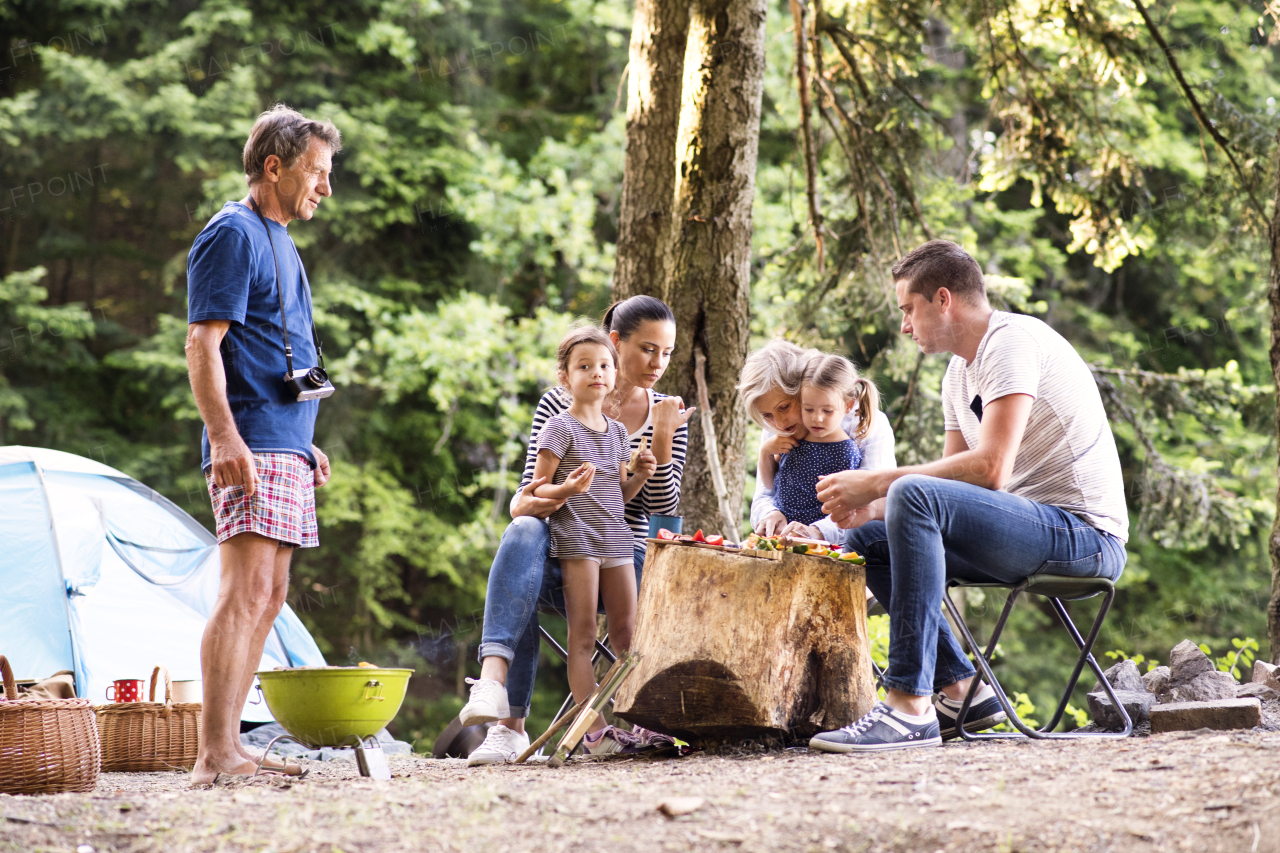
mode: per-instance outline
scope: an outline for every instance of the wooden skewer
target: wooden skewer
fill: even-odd
[[[558,719],[538,738],[523,752],[516,758],[515,763],[520,764],[524,762],[547,743],[555,733],[572,722],[583,707],[583,703],[579,703]]]
[[[587,707],[595,698],[601,689],[601,685],[606,685],[619,665],[616,659],[600,683],[585,702],[575,704],[573,708],[557,720],[534,742],[516,759],[515,764],[523,763],[550,740],[554,734],[577,719],[583,708]]]

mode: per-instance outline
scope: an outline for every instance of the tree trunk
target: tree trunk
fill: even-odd
[[[670,231],[675,182],[675,157],[682,88],[682,70],[688,33],[689,0],[637,0],[630,46],[625,161],[613,287],[615,301],[641,293],[661,297],[664,291],[662,266]]]
[[[1280,171],[1277,172],[1277,182],[1269,231],[1271,254],[1269,299],[1271,311],[1271,335],[1270,360],[1278,393],[1276,423],[1278,439],[1280,436]],[[1277,495],[1277,516],[1271,531],[1268,548],[1271,562],[1272,588],[1267,613],[1268,634],[1271,660],[1280,664],[1280,491]],[[1280,170],[1280,147],[1276,156],[1278,170]],[[1277,133],[1277,144],[1280,146],[1280,133]]]
[[[851,723],[870,710],[876,699],[867,635],[864,568],[819,557],[783,553],[771,560],[723,550],[665,543],[649,543],[633,647],[640,661],[615,697],[615,714],[636,724],[687,739],[735,740],[763,736],[804,738]]]
[[[757,157],[764,66],[765,0],[692,0],[675,163],[674,214],[665,262],[663,299],[672,306],[677,322],[676,356],[661,386],[665,392],[679,394],[688,404],[697,399],[694,347],[701,347],[707,356],[706,377],[730,507],[736,518],[740,516],[745,474],[746,419],[735,388],[746,355],[749,336],[749,267],[752,233],[752,206]],[[681,507],[687,529],[721,530],[723,523],[705,452],[701,423],[696,417],[689,422],[689,454],[684,473]]]

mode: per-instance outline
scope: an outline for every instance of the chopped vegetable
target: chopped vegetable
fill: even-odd
[[[723,546],[725,543],[724,536],[717,534],[712,534],[705,538],[706,543],[712,545]]]
[[[667,541],[675,540],[677,536],[675,533],[668,529],[663,528],[657,531],[656,538],[660,540]]]
[[[692,541],[696,542],[705,543],[706,541],[704,534],[702,529],[698,529],[694,535]]]
[[[809,546],[805,544],[797,544],[793,545],[791,549],[793,553],[800,554],[807,554],[809,551]]]

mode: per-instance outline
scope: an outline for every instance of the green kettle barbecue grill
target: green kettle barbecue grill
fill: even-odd
[[[262,761],[278,741],[288,739],[309,748],[354,746],[361,775],[377,778],[390,778],[389,770],[376,734],[395,718],[403,702],[412,669],[365,667],[300,667],[257,672],[259,687],[271,713],[287,733],[273,738],[267,746]]]

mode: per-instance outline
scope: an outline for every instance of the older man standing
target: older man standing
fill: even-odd
[[[322,199],[331,195],[332,156],[341,150],[340,133],[331,123],[314,121],[280,105],[257,118],[242,154],[249,194],[241,202],[228,202],[196,237],[188,261],[189,327],[186,349],[193,394],[205,424],[201,450],[220,542],[221,586],[201,646],[204,699],[200,751],[191,782],[212,783],[219,774],[253,774],[257,762],[239,741],[239,717],[273,623],[285,602],[292,549],[318,546],[314,491],[329,479],[329,460],[312,442],[319,398],[331,394],[313,321],[309,286],[299,255],[285,227],[294,219],[310,220]],[[282,768],[296,775],[297,765]]]
[[[942,616],[942,598],[948,577],[1012,583],[1042,571],[1058,575],[1118,578],[1125,564],[1128,517],[1117,450],[1096,384],[1087,365],[1064,338],[1038,319],[993,310],[987,301],[981,268],[959,245],[936,239],[906,254],[892,269],[904,333],[911,335],[925,353],[952,352],[942,386],[945,432],[943,459],[927,464],[887,470],[842,472],[819,480],[818,495],[837,524],[850,530],[845,544],[867,557],[867,584],[888,610],[890,621],[889,665],[883,678],[887,698],[853,726],[813,737],[811,749],[850,753],[937,745],[958,733],[955,720],[975,672]],[[990,685],[981,685],[965,724],[966,731],[989,727],[1005,717]]]

